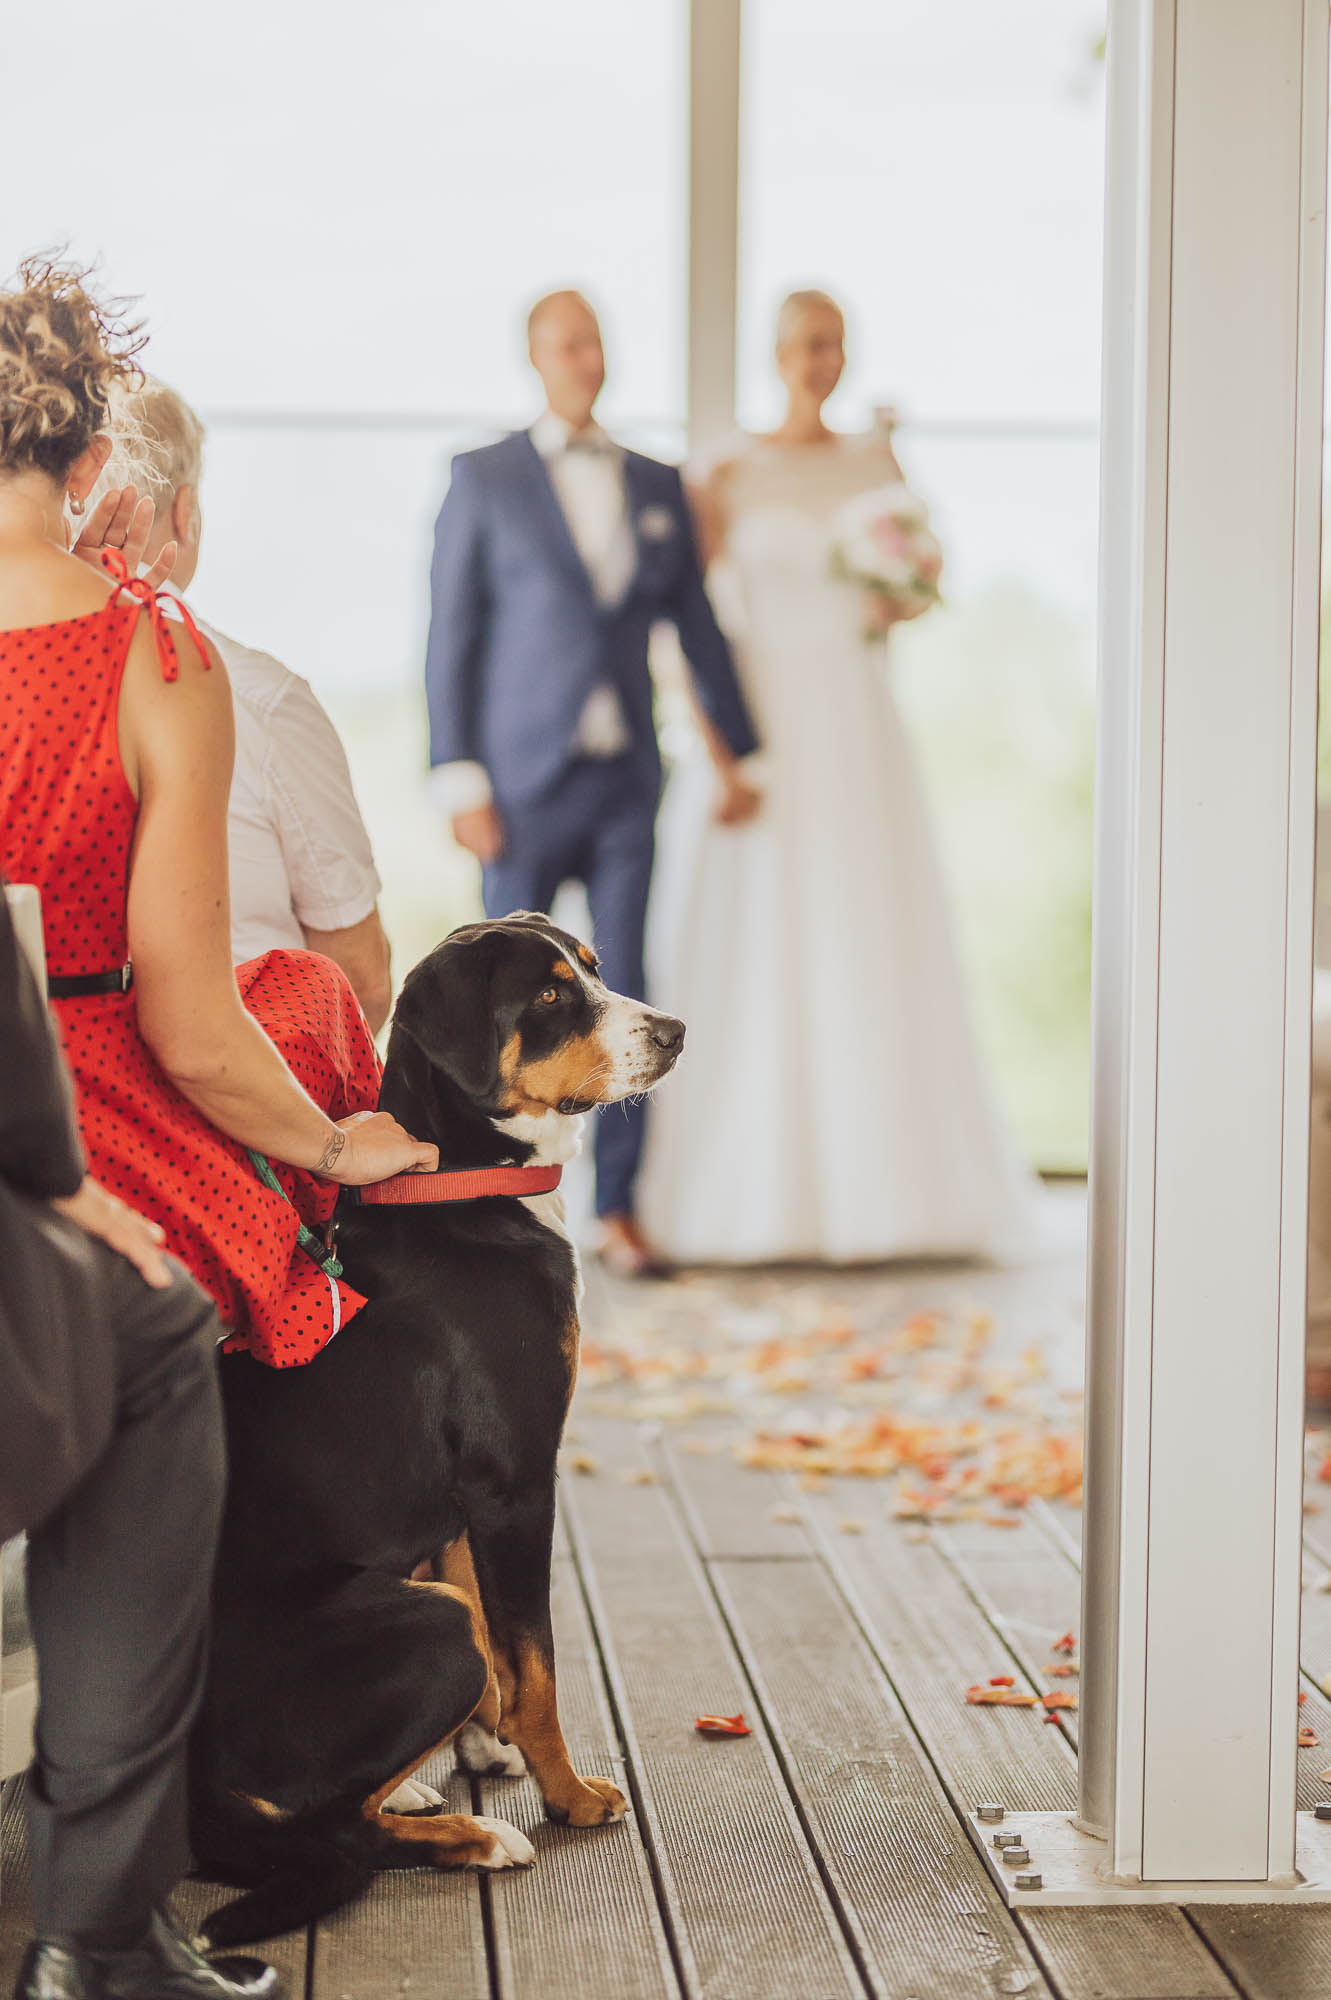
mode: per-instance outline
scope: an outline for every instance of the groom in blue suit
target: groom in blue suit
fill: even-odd
[[[584,882],[605,978],[613,990],[642,998],[644,929],[661,773],[647,652],[651,626],[664,618],[677,627],[723,786],[717,817],[736,825],[761,804],[740,762],[758,747],[731,658],[705,592],[681,479],[675,469],[618,446],[592,418],[605,373],[599,326],[582,296],[562,291],[537,302],[529,319],[530,356],[546,390],[547,408],[532,428],[456,458],[436,529],[426,680],[430,713],[432,787],[458,838],[482,863],[485,908],[492,917],[520,908],[547,910],[566,879]],[[642,1106],[619,1106],[600,1116],[596,1141],[597,1197],[606,1260],[626,1275],[660,1269],[633,1216],[633,1188],[644,1136]]]

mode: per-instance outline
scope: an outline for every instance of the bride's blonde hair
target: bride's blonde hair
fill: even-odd
[[[816,288],[804,288],[791,291],[780,304],[776,316],[774,346],[779,349],[792,335],[800,317],[808,310],[830,310],[836,314],[845,329],[845,314],[837,300],[824,290]]]
[[[19,265],[17,289],[0,291],[0,471],[20,472],[32,467],[61,482],[99,433],[108,430],[112,391],[118,383],[142,380],[134,358],[147,340],[141,326],[128,317],[123,301],[99,301],[88,288],[89,270],[45,256],[32,256]]]

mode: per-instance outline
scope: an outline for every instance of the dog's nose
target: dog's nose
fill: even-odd
[[[678,1054],[684,1043],[686,1031],[685,1024],[674,1018],[660,1017],[654,1021],[650,1030],[650,1039],[666,1053]]]

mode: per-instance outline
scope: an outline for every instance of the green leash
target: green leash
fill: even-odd
[[[335,1280],[342,1276],[343,1266],[337,1258],[306,1225],[298,1222],[298,1244],[329,1278]],[[278,1179],[267,1157],[252,1149],[247,1149],[248,1158],[260,1181],[294,1207],[287,1192]]]

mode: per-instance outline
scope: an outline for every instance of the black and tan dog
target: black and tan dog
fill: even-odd
[[[277,1372],[238,1355],[223,1362],[231,1491],[219,1563],[210,1683],[191,1749],[191,1823],[199,1871],[249,1890],[208,1922],[212,1942],[235,1943],[297,1926],[351,1899],[378,1869],[397,1865],[502,1868],[533,1859],[530,1842],[505,1822],[457,1814],[417,1815],[410,1808],[438,1800],[409,1776],[449,1739],[469,1771],[533,1774],[553,1820],[590,1827],[620,1818],[626,1801],[608,1781],[573,1771],[558,1721],[549,1601],[557,1452],[577,1367],[579,1276],[557,1192],[421,1206],[342,1206],[337,1244],[349,1280],[371,1302],[310,1366]],[[439,1143],[441,1169],[562,1163],[576,1150],[579,1112],[647,1090],[674,1065],[685,1035],[680,1023],[606,990],[588,947],[527,914],[458,930],[409,975],[397,1008],[380,1100],[411,1132]]]

